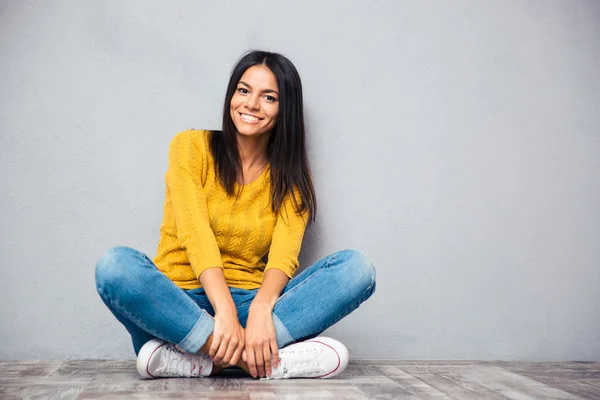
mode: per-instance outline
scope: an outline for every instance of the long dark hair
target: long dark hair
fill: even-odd
[[[316,212],[316,199],[307,157],[303,107],[302,85],[300,77],[292,62],[281,54],[263,51],[251,51],[242,56],[234,68],[229,81],[224,102],[222,131],[212,131],[210,141],[210,147],[215,163],[215,172],[221,184],[230,195],[239,195],[235,190],[236,179],[242,171],[242,167],[237,144],[237,131],[230,115],[230,104],[240,79],[247,69],[256,65],[264,65],[272,71],[276,78],[279,90],[279,111],[275,127],[271,133],[267,147],[267,156],[270,163],[271,193],[271,204],[273,212],[279,213],[286,196],[291,195],[296,213],[301,214],[308,213],[308,223],[314,222]]]

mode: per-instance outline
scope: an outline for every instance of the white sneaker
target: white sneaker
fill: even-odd
[[[143,346],[139,352],[136,365],[138,373],[143,377],[147,379],[162,377],[202,377],[209,376],[212,371],[212,361],[208,356],[201,354],[195,354],[183,353],[178,350],[174,344],[157,339],[152,339]]]
[[[301,342],[292,344],[284,348],[279,350],[280,363],[266,379],[310,378],[330,378],[335,376],[342,372],[347,366],[349,359],[349,354],[347,348],[340,342],[334,339],[326,337],[318,337]]]

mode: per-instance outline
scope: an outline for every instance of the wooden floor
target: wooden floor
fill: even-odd
[[[336,378],[324,380],[255,380],[242,376],[238,370],[227,371],[221,376],[213,378],[141,380],[135,370],[134,361],[60,360],[40,361],[0,361],[0,399],[48,398],[67,399],[153,399],[157,398],[182,399],[374,399],[600,399],[600,363],[563,362],[557,363],[485,362],[420,362],[352,361],[345,372]]]

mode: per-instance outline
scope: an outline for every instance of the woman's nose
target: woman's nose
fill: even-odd
[[[246,105],[249,108],[247,109],[255,110],[259,108],[259,101],[258,96],[251,95],[247,100]]]

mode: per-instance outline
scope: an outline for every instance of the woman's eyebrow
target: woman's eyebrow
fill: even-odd
[[[279,94],[276,90],[270,89],[266,89],[261,92],[263,93],[272,93]],[[252,89],[252,86],[245,82],[240,80],[239,83],[251,89]]]

